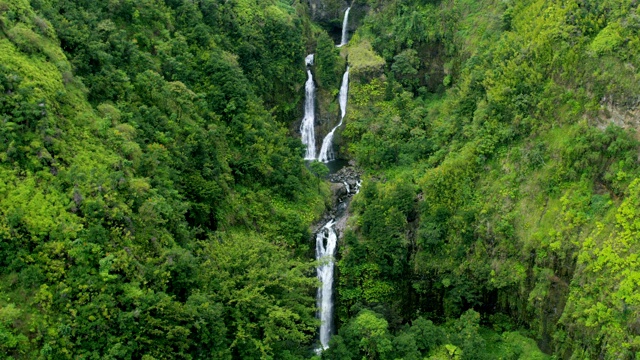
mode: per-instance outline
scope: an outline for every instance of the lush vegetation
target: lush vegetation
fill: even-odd
[[[304,82],[305,27],[304,6],[280,1],[50,1],[2,0],[0,6],[0,357],[4,359],[158,359],[303,358],[311,351],[316,333],[314,268],[307,254],[310,224],[324,211],[325,188],[303,167],[301,141],[288,135],[287,126],[296,118],[300,84]]]
[[[371,11],[346,50],[353,70],[347,126],[342,134],[350,154],[368,172],[362,191],[352,202],[352,230],[346,234],[339,264],[338,313],[346,337],[358,322],[383,323],[396,338],[385,345],[372,346],[361,340],[362,351],[378,351],[377,358],[393,358],[383,354],[386,348],[410,348],[399,343],[406,333],[416,333],[427,318],[452,333],[432,337],[463,350],[462,358],[498,358],[492,346],[472,345],[473,351],[455,336],[470,320],[469,310],[479,312],[479,324],[507,335],[515,328],[536,339],[541,348],[561,358],[635,359],[640,353],[638,253],[638,183],[640,176],[637,135],[640,10],[633,1],[521,1],[370,1]],[[438,351],[415,343],[422,356],[437,356]],[[336,353],[342,344],[342,333],[334,339]],[[344,340],[351,351],[359,347]],[[380,59],[364,54],[373,51]]]
[[[633,0],[522,0],[354,0],[352,18],[358,29],[348,45],[337,50],[335,34],[345,2],[328,0],[320,24],[311,21],[308,1],[266,0],[0,0],[0,357],[10,359],[420,359],[547,359],[551,356],[568,359],[634,359],[640,357],[640,178],[638,128],[640,89],[640,8]],[[306,169],[295,130],[300,121],[305,75],[303,58],[316,52],[315,76],[322,119],[338,116],[335,98],[346,63],[351,67],[351,82],[346,127],[336,136],[344,152],[365,171],[363,189],[351,202],[349,228],[343,235],[337,264],[336,331],[328,351],[316,355],[315,273],[310,254],[310,225],[322,215],[331,194],[323,181],[328,169],[315,161]]]

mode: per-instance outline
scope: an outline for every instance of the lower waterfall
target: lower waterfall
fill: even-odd
[[[321,286],[318,290],[317,297],[317,304],[319,311],[319,317],[321,321],[320,332],[320,342],[323,351],[328,347],[333,321],[333,291],[334,257],[336,249],[337,241],[338,236],[334,227],[335,221],[331,220],[316,234],[316,259],[322,262],[317,269],[317,276],[321,282]]]
[[[319,333],[320,346],[315,350],[319,353],[328,348],[330,339],[334,329],[334,281],[335,259],[341,232],[345,229],[348,216],[347,210],[351,197],[359,192],[361,184],[358,173],[351,167],[346,167],[334,174],[330,175],[329,179],[339,191],[335,191],[335,206],[330,218],[317,232],[315,236],[315,253],[316,259],[319,263],[317,269],[317,276],[322,285],[318,288],[316,300],[318,311],[318,317],[321,321]]]

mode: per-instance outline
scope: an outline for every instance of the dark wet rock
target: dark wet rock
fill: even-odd
[[[337,172],[328,176],[328,180],[331,182],[332,204],[330,210],[326,212],[322,218],[311,228],[311,233],[314,234],[312,238],[315,242],[315,234],[322,229],[325,224],[331,220],[335,221],[335,228],[341,238],[349,216],[348,207],[352,197],[358,193],[361,184],[360,177],[363,172],[352,166],[348,166],[341,169]]]
[[[342,14],[349,5],[346,1],[338,0],[309,0],[308,2],[312,18],[317,22],[325,23],[329,23],[332,21],[337,21],[341,18]]]
[[[329,175],[328,180],[334,183],[346,183],[350,185],[356,185],[360,180],[362,172],[356,168],[352,166],[348,166],[341,169],[337,172],[333,174]]]
[[[331,185],[331,189],[333,200],[332,198],[332,203],[335,204],[339,203],[341,199],[345,199],[343,198],[348,195],[348,192],[345,184],[343,183],[332,183]]]

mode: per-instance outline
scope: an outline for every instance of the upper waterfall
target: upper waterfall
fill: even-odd
[[[308,79],[305,85],[305,108],[304,117],[302,121],[300,130],[302,143],[306,146],[305,160],[314,160],[316,156],[315,131],[315,85],[311,71],[308,67],[312,66],[314,62],[314,54],[310,54],[304,59],[307,66],[307,71]]]
[[[343,46],[347,44],[348,42],[348,20],[350,9],[350,7],[348,7],[345,12],[342,28],[342,35],[341,42],[339,46]]]
[[[335,154],[333,150],[333,140],[334,134],[338,127],[342,125],[346,112],[348,93],[349,71],[349,66],[344,73],[339,95],[339,103],[341,111],[341,117],[340,121],[326,136],[323,141],[318,159],[320,161],[325,163],[331,161],[335,159]]]

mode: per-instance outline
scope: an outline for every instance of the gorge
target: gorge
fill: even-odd
[[[227,0],[0,0],[0,359],[211,360],[262,359],[285,360],[573,360],[637,360],[640,353],[640,6],[633,0]]]
[[[321,283],[317,296],[318,309],[318,316],[321,321],[319,333],[320,343],[319,352],[328,349],[330,337],[333,331],[334,301],[333,289],[335,260],[338,239],[338,235],[335,225],[337,221],[344,226],[347,219],[347,213],[348,199],[359,191],[359,179],[354,180],[358,185],[351,188],[345,181],[346,197],[335,204],[341,217],[329,220],[315,236],[316,246],[316,260],[320,262],[317,269],[318,277]],[[335,160],[335,156],[333,140],[335,131],[342,125],[347,111],[349,68],[348,66],[342,78],[338,99],[340,110],[340,122],[324,137],[317,161],[325,163]],[[315,101],[315,91],[308,90],[313,86],[313,79],[310,71],[308,71],[309,79],[306,86],[307,90],[305,96],[305,116],[302,127],[302,141],[307,147],[306,161],[314,157],[309,155],[315,152],[315,148],[310,151],[310,147],[315,147],[315,140],[309,140],[314,134],[308,130],[313,128],[313,119],[309,125],[308,120],[314,118],[314,114],[308,115],[308,108],[313,112],[313,105]],[[348,41],[348,19],[350,8],[345,9],[341,42],[338,47],[346,45]],[[309,56],[306,61],[309,66]]]

